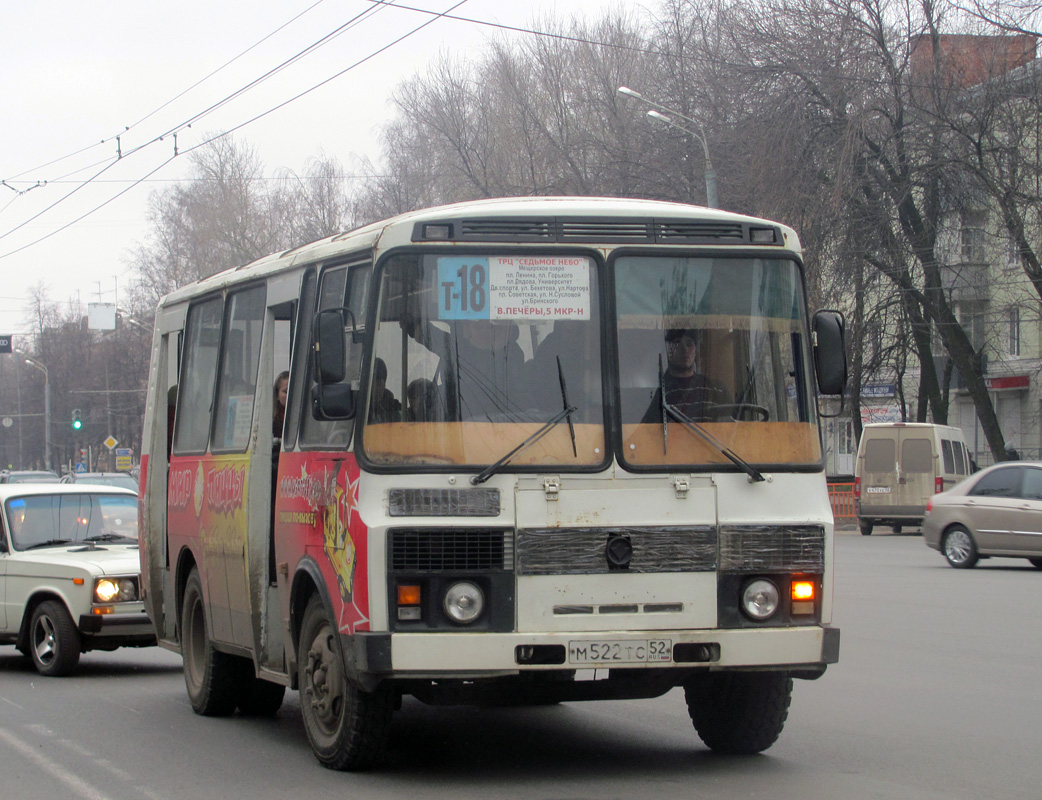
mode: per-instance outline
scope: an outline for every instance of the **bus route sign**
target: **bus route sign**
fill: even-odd
[[[509,320],[514,321],[552,319],[588,320],[590,316],[590,266],[588,258],[579,256],[529,256],[455,257],[439,258],[436,278],[439,318],[445,320]]]

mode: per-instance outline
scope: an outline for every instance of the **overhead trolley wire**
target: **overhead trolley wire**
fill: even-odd
[[[97,143],[86,146],[64,156],[59,157],[40,165],[25,170],[6,179],[7,180],[16,180],[27,174],[40,170],[69,159],[102,145],[112,142],[117,138],[132,130],[168,106],[222,71],[269,39],[274,36],[324,2],[326,0],[317,0],[314,3],[238,54],[150,112],[136,122],[126,127],[120,133],[106,138]],[[91,167],[85,167],[68,174],[73,174]]]
[[[0,259],[16,254],[41,242],[79,222],[104,207],[149,178],[180,155],[194,150],[233,133],[318,89],[391,48],[468,2],[468,0],[459,0],[443,12],[437,13],[430,19],[313,86],[235,126],[191,147],[176,152],[161,164],[113,196],[71,221],[29,243],[0,255]],[[39,217],[97,178],[122,159],[115,158],[101,170],[82,184],[12,230],[0,235],[2,239]],[[130,150],[123,158],[138,152],[148,146],[162,140],[162,136]],[[347,25],[351,24],[363,16],[365,11],[352,19]],[[319,42],[330,41],[331,34],[322,38]],[[171,135],[182,128],[177,128],[164,135]],[[381,3],[385,6],[394,6],[390,3]],[[197,114],[193,120],[201,117]]]

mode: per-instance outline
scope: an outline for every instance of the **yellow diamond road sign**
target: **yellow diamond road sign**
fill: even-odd
[[[103,442],[106,447],[111,450],[119,443],[113,436],[109,435]]]

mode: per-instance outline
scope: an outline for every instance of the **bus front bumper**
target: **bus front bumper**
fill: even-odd
[[[838,661],[840,629],[832,626],[807,626],[803,627],[605,632],[585,632],[537,634],[468,632],[464,633],[363,633],[343,637],[344,647],[356,671],[388,677],[473,677],[503,675],[526,671],[574,669],[708,668],[719,670],[776,669],[811,675]]]

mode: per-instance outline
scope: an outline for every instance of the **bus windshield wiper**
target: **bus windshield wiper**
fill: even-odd
[[[714,437],[697,422],[689,417],[667,401],[664,379],[660,354],[659,359],[659,376],[663,429],[664,449],[667,441],[667,416],[671,416],[689,430],[696,434],[746,473],[752,481],[757,482],[765,481],[763,474]]]
[[[470,479],[471,484],[475,485],[485,482],[503,466],[507,464],[515,455],[536,442],[563,419],[567,418],[571,440],[573,455],[577,457],[576,439],[571,416],[578,408],[568,404],[566,385],[559,355],[556,358],[563,408],[537,431],[523,441],[499,460],[485,468],[482,472]]]
[[[571,413],[575,411],[575,407],[570,407],[568,401],[566,388],[566,384],[559,354],[556,359],[563,409],[567,417],[569,430],[573,452],[573,456],[577,457],[576,438]]]
[[[486,481],[520,452],[538,441],[548,432],[561,421],[577,410],[573,405],[559,412],[547,422],[537,431],[525,439],[504,456],[481,471],[470,479],[471,485],[477,485]]]
[[[46,547],[63,545],[72,543],[73,540],[69,539],[52,539],[30,545],[23,549],[29,550]]]

